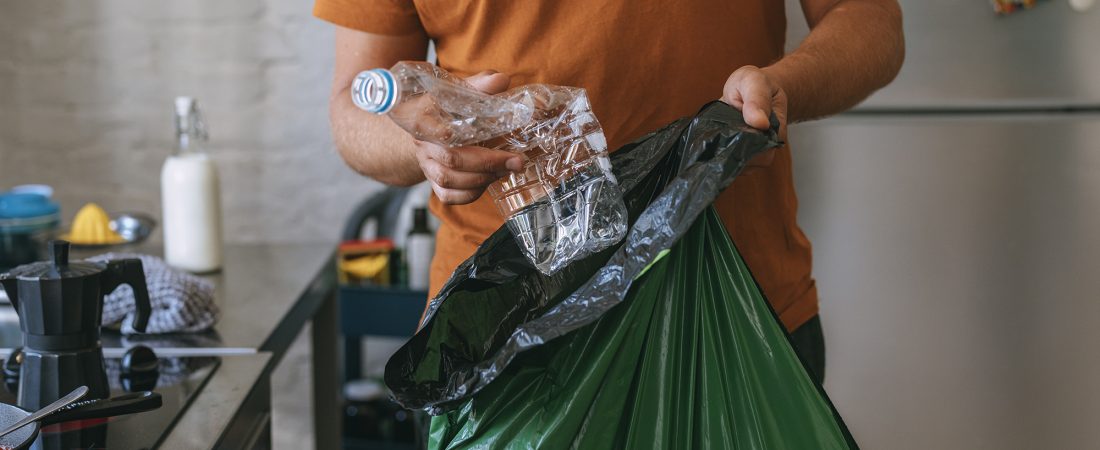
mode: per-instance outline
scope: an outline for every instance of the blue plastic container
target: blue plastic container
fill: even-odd
[[[0,194],[0,273],[16,266],[45,259],[45,250],[47,241],[55,236],[60,222],[60,207],[48,197],[39,193],[27,192],[10,192]]]

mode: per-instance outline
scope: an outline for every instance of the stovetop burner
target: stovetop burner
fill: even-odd
[[[156,447],[164,438],[219,365],[220,357],[191,357],[187,358],[159,358],[159,373],[154,390],[162,396],[163,406],[156,410],[104,419],[73,421],[44,427],[32,448],[39,449],[69,449],[73,448],[90,449],[107,448],[130,449],[146,449]],[[120,376],[121,362],[119,358],[106,358],[106,364],[112,397],[128,393],[123,383],[124,377]],[[14,383],[2,383],[6,386],[0,389],[0,402],[14,404],[18,401]],[[125,385],[136,391],[149,386],[134,386],[129,381]]]

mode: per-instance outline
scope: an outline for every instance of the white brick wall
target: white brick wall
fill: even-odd
[[[348,210],[381,186],[347,170],[331,145],[327,121],[327,105],[332,55],[332,27],[310,16],[312,0],[189,0],[168,2],[141,0],[32,0],[5,2],[0,15],[0,189],[23,183],[48,183],[55,187],[67,221],[84,202],[96,201],[110,211],[135,210],[160,215],[159,167],[173,147],[172,98],[178,94],[198,97],[211,133],[209,151],[220,167],[227,241],[317,241],[334,239]]]

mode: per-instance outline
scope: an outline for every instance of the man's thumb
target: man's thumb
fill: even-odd
[[[493,71],[485,71],[465,79],[467,82],[477,89],[488,94],[496,94],[504,91],[508,89],[510,82],[510,76]]]

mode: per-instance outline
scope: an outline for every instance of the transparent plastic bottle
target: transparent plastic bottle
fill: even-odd
[[[484,94],[460,79],[434,65],[424,62],[402,62],[389,69],[373,69],[360,73],[353,82],[351,91],[354,104],[367,111],[386,115],[417,139],[446,146],[478,145],[525,154],[524,172],[511,174],[493,183],[487,190],[528,258],[542,273],[551,274],[572,262],[613,245],[624,237],[627,229],[627,216],[621,193],[612,172],[603,130],[592,111],[585,90],[578,88],[538,84],[521,86],[497,95]]]

